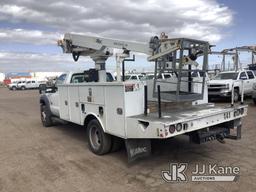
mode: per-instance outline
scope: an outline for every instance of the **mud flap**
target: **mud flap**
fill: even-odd
[[[150,139],[126,139],[125,141],[126,149],[128,157],[128,163],[132,162],[138,159],[150,156],[151,154],[151,143]]]

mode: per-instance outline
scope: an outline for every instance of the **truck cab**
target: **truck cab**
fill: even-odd
[[[54,85],[51,87],[46,88],[46,94],[49,101],[49,106],[52,114],[57,117],[60,117],[60,109],[59,102],[60,98],[58,88],[62,85],[66,85],[71,84],[69,85],[74,85],[87,82],[85,75],[83,72],[66,72],[68,73],[64,73],[57,78],[55,85]],[[106,80],[107,82],[111,82],[114,81],[114,78],[112,74],[108,72],[106,74]]]
[[[232,88],[234,85],[234,100],[237,102],[242,93],[242,88],[243,90],[245,95],[251,95],[253,91],[253,85],[256,81],[255,74],[250,70],[242,70],[240,71],[231,71],[221,72],[208,82],[208,93],[210,98],[215,97],[221,96],[224,97],[230,97],[232,92]]]

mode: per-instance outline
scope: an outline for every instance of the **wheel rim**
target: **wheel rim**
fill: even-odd
[[[100,131],[96,126],[92,126],[90,129],[89,135],[90,141],[91,144],[94,149],[97,150],[100,148],[102,142],[101,139],[100,135]]]

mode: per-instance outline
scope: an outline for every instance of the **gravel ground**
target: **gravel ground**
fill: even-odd
[[[200,145],[190,144],[186,137],[180,137],[161,142],[157,141],[153,142],[153,152],[152,156],[148,158],[129,165],[127,161],[126,153],[124,149],[114,153],[103,156],[97,156],[91,153],[88,148],[84,128],[76,125],[60,125],[48,128],[44,128],[41,124],[40,119],[38,99],[38,91],[10,91],[4,88],[0,88],[0,192],[28,192],[32,191],[37,192],[46,192],[50,191],[54,192],[99,191],[183,191],[205,191],[209,192],[222,191],[241,191],[252,192],[256,191],[256,132],[255,127],[256,121],[255,117],[256,109],[251,100],[246,101],[249,105],[249,112],[247,117],[243,120],[242,141],[226,140],[226,145],[215,141]],[[185,183],[166,183],[161,178],[161,171],[169,169],[169,163],[179,163],[184,162],[189,164],[188,172],[192,170],[196,163],[203,164],[216,163],[219,165],[236,166],[240,167],[240,176],[237,182],[193,182],[189,181]]]

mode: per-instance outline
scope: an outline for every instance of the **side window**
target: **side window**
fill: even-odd
[[[82,74],[74,74],[71,79],[71,83],[83,83],[85,80],[84,75]]]
[[[111,82],[114,81],[113,77],[110,73],[106,73],[106,80],[107,82]]]
[[[248,74],[249,79],[254,79],[254,76],[252,72],[251,71],[247,71],[247,76]]]
[[[245,72],[241,72],[240,74],[240,78],[238,79],[243,80],[247,80],[247,77]]]
[[[162,74],[157,74],[157,79],[163,79],[163,78]]]
[[[32,83],[35,83],[35,81],[32,81]]]
[[[132,76],[131,79],[133,80],[137,80],[137,76]]]
[[[56,84],[63,84],[65,80],[67,75],[65,74],[61,74],[63,75],[60,75],[56,82]]]
[[[169,74],[164,74],[164,78],[167,79],[171,77],[171,75]]]
[[[27,84],[30,84],[31,82],[32,81],[27,81]]]
[[[143,75],[140,75],[138,76],[140,80],[143,78]]]
[[[129,80],[131,76],[130,75],[126,75],[125,78],[125,80]]]

